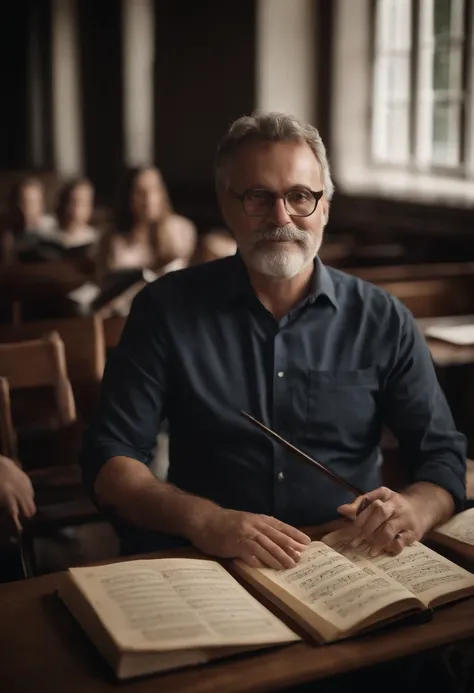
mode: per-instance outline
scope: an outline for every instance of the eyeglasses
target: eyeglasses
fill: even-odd
[[[274,207],[277,198],[283,198],[286,211],[289,216],[306,217],[314,213],[318,203],[324,193],[324,190],[317,191],[313,191],[305,187],[294,187],[283,195],[264,189],[249,189],[240,194],[230,188],[230,190],[240,202],[243,210],[246,215],[252,217],[262,217],[267,215]]]

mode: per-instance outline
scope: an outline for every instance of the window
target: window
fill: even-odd
[[[388,164],[415,171],[441,173],[445,175],[472,178],[474,174],[474,50],[473,23],[474,0],[377,0],[375,6],[371,146],[372,162],[382,164]]]

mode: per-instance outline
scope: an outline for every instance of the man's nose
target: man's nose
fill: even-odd
[[[292,222],[291,218],[286,210],[285,203],[284,199],[280,197],[276,197],[272,209],[268,217],[278,226],[284,226]]]

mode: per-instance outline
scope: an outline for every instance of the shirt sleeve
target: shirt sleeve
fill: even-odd
[[[127,456],[149,465],[152,460],[160,425],[166,414],[167,370],[167,357],[168,351],[159,307],[150,295],[148,286],[135,298],[119,344],[108,359],[102,383],[98,414],[85,436],[81,459],[84,481],[92,494],[95,480],[102,466],[111,458],[117,456]]]
[[[456,429],[450,409],[438,381],[429,349],[412,316],[404,306],[399,306],[402,310],[402,323],[396,358],[388,376],[384,392],[384,421],[398,439],[403,460],[410,468],[412,482],[430,482],[443,488],[452,495],[457,511],[462,511],[465,495],[466,451],[466,438]]]

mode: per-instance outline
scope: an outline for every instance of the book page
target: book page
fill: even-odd
[[[464,543],[474,546],[474,508],[469,509],[456,515],[439,527],[435,528],[434,532],[450,537]]]
[[[393,581],[398,583],[414,594],[427,606],[443,595],[463,590],[470,587],[474,588],[474,576],[470,573],[422,544],[418,542],[404,548],[400,554],[396,556],[384,553],[377,557],[373,558],[359,548],[354,550],[347,546],[342,538],[341,529],[322,538],[324,541],[348,558],[353,563],[362,567],[370,574],[379,574],[380,570]]]
[[[257,569],[247,568],[247,572],[262,576],[278,586],[295,598],[308,610],[313,612],[340,631],[347,631],[380,610],[401,600],[413,597],[402,586],[386,579],[384,575],[373,576],[359,566],[354,565],[344,556],[338,553],[322,542],[313,542],[305,548],[297,565],[289,569],[275,570],[268,568]]]
[[[94,567],[74,568],[69,571],[74,581],[92,605],[104,625],[120,648],[131,650],[153,650],[162,651],[197,646],[220,646],[266,644],[299,640],[298,636],[255,599],[217,562],[193,559],[145,559]]]

